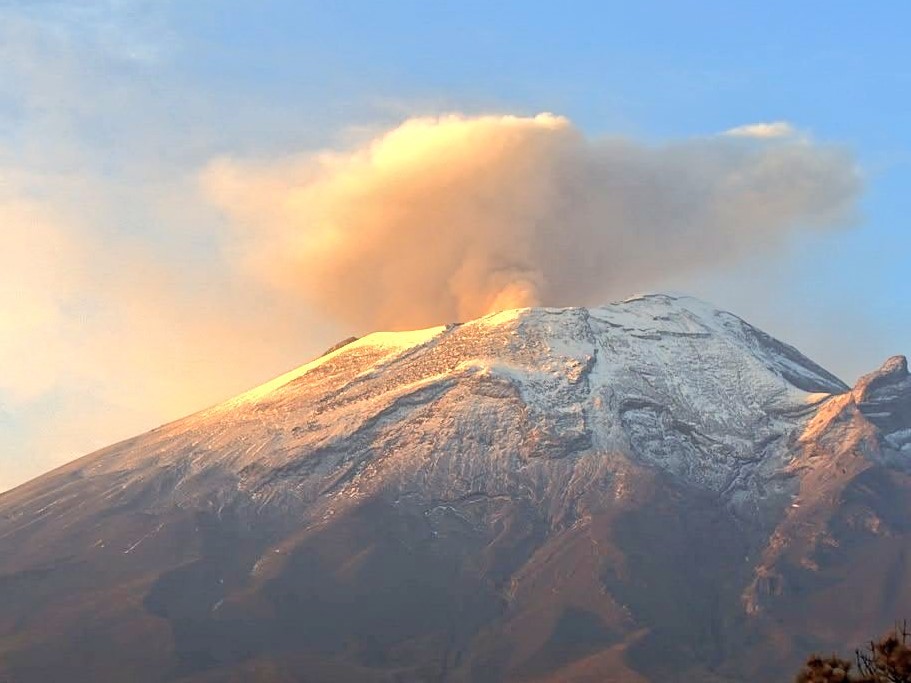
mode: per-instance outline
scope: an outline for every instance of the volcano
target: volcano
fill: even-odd
[[[529,308],[414,332],[377,333],[343,343],[320,358],[232,400],[84,457],[0,496],[0,681],[372,682],[630,682],[787,680],[808,652],[848,649],[911,613],[911,380],[904,357],[895,356],[852,388],[795,350],[740,319],[694,299],[652,294],[597,308]]]

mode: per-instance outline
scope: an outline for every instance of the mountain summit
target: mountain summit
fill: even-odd
[[[312,362],[220,405],[77,460],[0,497],[0,681],[84,680],[181,681],[750,681],[785,677],[807,650],[841,648],[911,612],[906,554],[911,526],[911,382],[904,357],[895,357],[851,388],[795,350],[732,315],[690,298],[653,294],[598,308],[510,310],[463,324],[347,340]]]

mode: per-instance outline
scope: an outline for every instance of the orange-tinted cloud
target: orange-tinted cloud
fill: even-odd
[[[62,462],[236,394],[302,362],[332,337],[278,297],[267,297],[255,283],[240,281],[219,262],[218,253],[208,254],[208,272],[197,278],[188,277],[179,254],[164,258],[148,246],[123,236],[103,235],[61,202],[34,199],[13,174],[0,169],[0,414],[0,426],[6,428],[0,441],[0,491]],[[44,188],[62,194],[61,188],[45,181]]]
[[[534,117],[456,115],[412,119],[355,150],[302,155],[259,164],[226,159],[214,161],[203,174],[203,187],[234,223],[234,255],[247,271],[277,290],[359,330],[428,326],[515,306],[591,304],[646,288],[671,276],[734,260],[746,253],[779,247],[795,229],[836,227],[850,220],[860,182],[852,160],[843,150],[798,139],[741,139],[725,135],[651,147],[624,139],[588,140],[563,117],[544,114]]]
[[[83,277],[78,267],[81,260],[81,245],[60,228],[58,218],[51,209],[20,197],[0,197],[0,305],[0,391],[11,402],[27,401],[41,395],[55,383],[66,360],[67,350],[62,334],[67,323],[66,307],[70,303],[71,293],[80,287]],[[0,176],[0,187],[5,179]]]

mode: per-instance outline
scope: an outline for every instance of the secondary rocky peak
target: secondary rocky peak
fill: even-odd
[[[888,358],[879,369],[860,378],[852,391],[852,396],[862,413],[884,433],[888,442],[895,448],[911,447],[911,432],[908,428],[911,423],[911,376],[908,371],[907,358],[901,354]]]
[[[884,388],[896,386],[908,381],[909,376],[907,358],[902,355],[896,355],[887,359],[878,370],[865,375],[858,380],[854,388],[855,399],[859,402],[866,400],[870,395]]]

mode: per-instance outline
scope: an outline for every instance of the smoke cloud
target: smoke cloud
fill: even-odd
[[[233,256],[249,273],[331,317],[362,330],[418,327],[476,317],[495,310],[530,305],[585,305],[639,291],[676,275],[728,265],[749,253],[782,248],[794,231],[831,229],[850,222],[860,184],[854,161],[844,150],[792,136],[726,134],[652,146],[625,139],[589,140],[564,117],[544,114],[533,117],[502,116],[415,118],[353,150],[301,155],[263,164],[220,158],[203,172],[203,187],[234,225]]]

